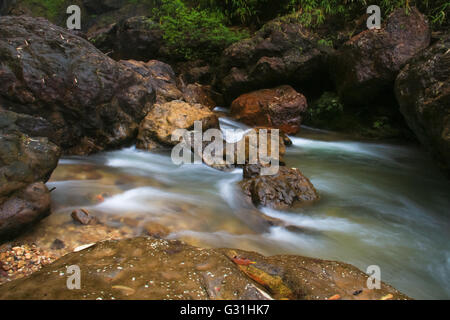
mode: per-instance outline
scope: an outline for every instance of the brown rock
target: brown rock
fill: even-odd
[[[331,62],[332,74],[340,96],[344,104],[357,106],[373,104],[381,99],[382,101],[392,97],[392,87],[396,76],[401,69],[414,55],[428,46],[430,42],[431,32],[426,18],[415,8],[411,8],[407,15],[404,8],[399,8],[390,15],[380,30],[367,30],[355,36],[348,41],[338,50]]]
[[[302,114],[307,110],[307,102],[305,97],[301,94],[297,92],[290,86],[285,85],[272,89],[266,89],[257,91],[242,95],[234,101],[231,106],[231,115],[240,121],[252,126],[264,126],[278,128],[287,134],[294,134],[298,132],[301,124]]]
[[[274,87],[288,83],[313,92],[327,83],[328,75],[327,57],[333,49],[318,46],[319,38],[301,24],[298,18],[287,16],[278,18],[267,23],[250,38],[242,40],[233,44],[223,52],[220,63],[219,82],[217,87],[221,89],[227,102],[231,102],[241,94],[255,90]]]
[[[269,175],[261,176],[259,166],[248,166],[244,168],[244,179],[240,184],[245,194],[256,207],[264,206],[276,209],[284,209],[299,205],[313,202],[319,199],[319,195],[310,181],[297,169],[292,169],[284,167],[280,167],[278,173],[274,175]]]
[[[11,238],[27,227],[50,214],[50,194],[44,184],[49,178],[57,164],[60,156],[60,149],[47,138],[38,136],[48,133],[49,125],[44,119],[2,110],[0,106],[0,238]]]
[[[395,88],[397,99],[400,105],[400,111],[404,116],[409,126],[426,149],[427,147],[437,160],[441,168],[450,176],[450,36],[447,36],[411,60],[399,74],[396,81]]]
[[[44,218],[50,214],[50,194],[45,184],[41,182],[37,182],[29,185],[29,186],[10,195],[9,199],[0,204],[0,238],[11,238],[31,225]]]
[[[65,244],[62,240],[58,239],[55,239],[52,244],[51,247],[52,250],[59,250],[65,248]]]
[[[76,210],[72,211],[71,216],[73,220],[83,225],[87,225],[92,223],[95,219],[85,210],[83,209],[79,209],[81,210]]]
[[[212,110],[217,106],[223,105],[223,100],[221,94],[215,91],[211,86],[207,85],[203,85],[196,83],[194,84],[182,85],[183,99],[187,102],[193,104],[201,104]]]
[[[165,238],[169,233],[170,235],[170,230],[166,227],[158,223],[154,222],[149,222],[145,224],[144,229],[146,233],[147,234],[155,238]]]
[[[183,94],[177,86],[175,74],[171,66],[163,62],[156,60],[151,60],[146,63],[141,61],[129,60],[126,61],[122,60],[121,63],[137,72],[144,77],[145,81],[151,83],[151,84],[156,92],[156,101],[159,103],[163,103],[175,100],[179,100],[183,99]]]
[[[0,19],[0,60],[0,105],[7,110],[41,117],[51,124],[51,134],[46,137],[70,154],[84,154],[118,146],[128,142],[136,136],[139,124],[153,104],[155,96],[152,86],[137,73],[103,54],[87,41],[74,35],[63,28],[58,27],[41,18],[7,16]]]
[[[191,104],[177,100],[161,104],[156,104],[143,121],[140,126],[137,145],[138,148],[150,150],[158,146],[172,146],[178,144],[177,140],[172,142],[171,137],[175,130],[180,129],[192,130],[194,126],[194,121],[201,121],[203,130],[211,128],[219,128],[219,124],[217,116],[207,108],[199,104]]]
[[[358,295],[352,295],[355,291],[365,287],[369,276],[352,266],[341,262],[329,261],[291,255],[282,255],[266,257],[257,253],[238,250],[222,249],[202,249],[190,246],[178,241],[171,241],[146,238],[134,238],[120,241],[104,241],[80,252],[70,253],[30,277],[9,282],[0,287],[0,299],[89,299],[180,299],[184,300],[199,299],[223,299],[228,300],[251,299],[275,299],[324,300],[335,295],[352,300],[369,299],[378,300],[390,294],[393,299],[410,299],[382,281],[380,290],[364,290]],[[66,272],[66,266],[77,264],[84,271],[81,290],[67,290],[66,281],[61,281],[60,272]],[[239,262],[250,261],[248,265]],[[139,256],[134,255],[140,250]]]

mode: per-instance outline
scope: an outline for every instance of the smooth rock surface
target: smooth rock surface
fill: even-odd
[[[380,299],[388,294],[392,294],[393,299],[407,299],[409,298],[383,282],[380,290],[367,290],[366,285],[368,276],[353,266],[343,263],[296,256],[281,256],[265,257],[257,253],[226,249],[202,249],[190,246],[178,241],[157,240],[149,238],[135,238],[126,240],[101,242],[90,248],[63,257],[27,278],[17,280],[0,286],[0,299],[135,299],[208,299],[243,300],[289,299],[312,300],[327,299],[338,294],[341,299]],[[71,265],[79,265],[81,272],[81,290],[68,290],[66,284],[68,276],[66,268]]]
[[[62,147],[66,154],[85,154],[122,145],[132,140],[136,135],[139,124],[153,104],[155,96],[152,86],[147,82],[139,74],[106,56],[88,42],[40,18],[5,16],[0,21],[0,61],[0,106],[7,110],[42,117],[52,124],[51,141]]]
[[[398,73],[401,69],[414,55],[427,47],[430,43],[431,33],[427,19],[414,6],[407,15],[402,7],[394,11],[386,20],[381,29],[366,30],[353,37],[342,46],[331,59],[331,73],[340,96],[345,105],[357,106],[374,104],[375,101],[381,102],[394,97],[392,91],[393,84]]]
[[[395,86],[396,95],[400,106],[400,110],[409,126],[423,145],[434,155],[442,169],[448,174],[450,174],[450,37],[448,35],[441,40],[410,61],[400,73],[397,78]]]
[[[234,100],[231,106],[231,114],[236,120],[241,121],[251,126],[266,126],[280,129],[287,134],[296,134],[300,128],[302,116],[306,111],[307,107],[307,100],[303,95],[295,91],[291,86],[284,85],[273,89],[264,89],[245,94]]]

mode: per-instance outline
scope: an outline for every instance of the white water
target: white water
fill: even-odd
[[[264,213],[311,231],[303,233],[289,231],[281,227],[267,228],[252,214],[255,210],[242,201],[241,193],[236,184],[241,179],[242,169],[230,173],[220,172],[203,165],[173,165],[168,154],[149,153],[131,148],[80,158],[71,158],[62,160],[49,187],[56,186],[53,196],[58,213],[62,214],[81,206],[113,216],[132,214],[138,214],[169,227],[172,231],[170,238],[184,240],[196,245],[222,247],[235,247],[270,254],[290,253],[343,261],[353,264],[364,271],[370,265],[380,265],[383,280],[414,298],[450,298],[450,182],[442,177],[426,154],[415,147],[347,141],[329,141],[336,138],[330,133],[316,132],[314,140],[303,133],[301,138],[293,137],[293,146],[288,148],[286,159],[288,165],[299,168],[315,185],[322,199],[315,205],[289,212],[261,209]],[[86,195],[96,192],[107,192],[111,195],[98,205],[88,201]],[[222,129],[238,128],[249,129],[229,119],[221,119]],[[91,172],[100,173],[100,177],[82,176],[87,167]]]

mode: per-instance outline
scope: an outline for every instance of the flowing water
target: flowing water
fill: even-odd
[[[286,160],[288,166],[299,168],[310,179],[321,195],[321,201],[308,207],[287,212],[262,209],[265,214],[304,228],[310,232],[294,232],[281,227],[266,228],[252,213],[255,209],[246,204],[236,183],[242,179],[242,169],[231,172],[221,172],[202,165],[189,165],[177,166],[172,164],[169,153],[150,153],[131,148],[84,157],[63,158],[48,185],[56,188],[52,194],[55,217],[64,216],[67,220],[72,209],[82,207],[112,219],[134,217],[136,233],[145,221],[156,222],[171,229],[170,238],[183,240],[194,245],[210,247],[234,247],[270,255],[283,253],[296,254],[348,262],[365,271],[369,265],[378,265],[381,269],[381,279],[414,298],[450,298],[450,184],[438,171],[427,155],[417,147],[411,146],[345,141],[328,132],[303,130],[299,137],[292,137],[293,145],[287,149]],[[246,127],[222,117],[221,128],[242,128]],[[104,194],[105,201],[97,203],[91,199],[98,193]]]

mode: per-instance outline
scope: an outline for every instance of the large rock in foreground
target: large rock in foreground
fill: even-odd
[[[47,181],[58,162],[60,154],[60,149],[45,137],[39,136],[46,133],[46,125],[48,125],[44,119],[18,114],[0,109],[0,238],[10,238],[31,224],[47,216],[50,212],[50,193],[43,183]]]
[[[318,46],[319,39],[306,28],[302,26],[297,18],[283,17],[265,24],[252,38],[239,41],[225,50],[220,63],[221,73],[220,77],[221,81],[218,86],[223,92],[226,99],[232,101],[241,94],[255,90],[289,83],[303,88],[316,89],[323,85],[328,79],[327,66],[327,57],[331,49]]]
[[[275,209],[286,209],[298,205],[311,203],[319,199],[319,195],[309,179],[302,174],[299,170],[294,168],[280,167],[278,173],[274,175],[260,175],[260,165],[249,165],[244,168],[244,179],[240,185],[245,194],[256,207],[269,207]]]
[[[307,106],[306,98],[301,94],[297,92],[290,86],[286,85],[271,89],[265,89],[245,94],[234,100],[231,106],[231,115],[238,120],[252,126],[266,126],[280,129],[287,134],[295,134],[299,131],[303,114],[306,112]]]
[[[408,63],[400,73],[396,81],[395,89],[397,98],[400,105],[400,109],[410,127],[424,146],[429,149],[438,160],[441,167],[450,175],[450,36],[447,36]]]
[[[353,266],[343,263],[289,255],[266,257],[256,253],[225,249],[202,249],[190,246],[178,241],[155,240],[148,238],[136,238],[127,240],[102,242],[80,252],[69,254],[27,278],[16,280],[0,286],[0,299],[165,299],[202,300],[207,299],[246,300],[289,299],[312,300],[335,298],[356,300],[365,299],[379,300],[389,295],[394,299],[408,299],[408,297],[383,282],[380,290],[370,290],[366,288],[368,276]],[[67,266],[78,265],[81,271],[81,290],[67,290]]]
[[[51,24],[45,19],[22,16],[18,17],[7,16],[0,19],[0,77],[0,106],[11,111],[42,117],[52,124],[53,128],[50,139],[63,148],[66,153],[75,154],[83,154],[118,146],[133,139],[136,135],[139,123],[145,116],[152,105],[155,97],[151,84],[145,81],[139,74],[104,55],[87,41]]]
[[[401,8],[394,11],[388,18],[380,30],[367,30],[355,36],[344,44],[335,55],[331,64],[333,77],[342,101],[347,105],[369,105],[381,99],[385,100],[393,96],[392,87],[398,73],[408,60],[412,58],[415,54],[429,46],[431,34],[427,19],[416,8],[412,8],[408,14]]]

